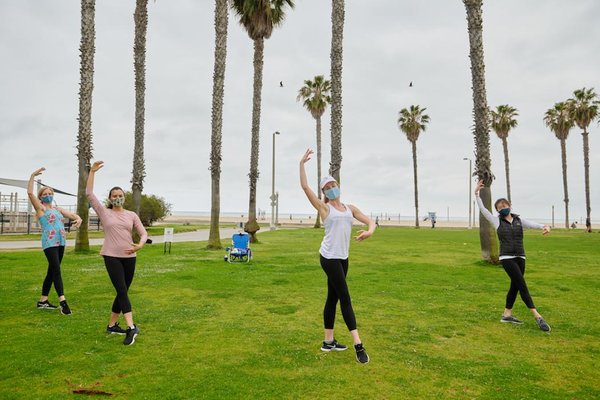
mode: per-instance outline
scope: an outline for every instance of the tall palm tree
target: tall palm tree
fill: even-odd
[[[331,61],[331,69],[330,73],[331,79],[331,122],[330,126],[331,136],[331,152],[329,173],[340,183],[340,173],[342,158],[342,84],[343,50],[343,35],[345,12],[344,10],[345,4],[344,0],[332,0],[332,24]]]
[[[211,217],[209,237],[207,248],[212,249],[218,249],[222,248],[220,240],[219,224],[220,212],[220,187],[222,136],[222,115],[224,96],[224,84],[226,64],[227,46],[228,14],[228,0],[215,0],[215,49],[213,79],[212,114],[211,129],[212,127],[211,140],[211,154],[210,159],[211,181]]]
[[[489,112],[487,102],[485,82],[485,71],[482,34],[483,28],[482,0],[463,0],[466,8],[468,27],[474,109],[473,113],[474,117],[474,127],[473,131],[476,149],[475,174],[486,184],[479,193],[485,207],[491,209],[491,187],[494,177],[491,168],[489,133]],[[484,218],[480,216],[480,244],[483,259],[493,263],[498,263],[498,247],[493,226]]]
[[[492,129],[496,132],[497,136],[502,140],[504,155],[506,179],[507,191],[507,195],[509,202],[512,202],[511,197],[509,165],[508,147],[507,140],[510,130],[516,127],[518,123],[515,117],[518,116],[518,110],[515,108],[508,105],[498,105],[495,111],[490,109],[491,125]]]
[[[583,88],[574,91],[574,97],[568,101],[572,117],[579,128],[583,130],[582,134],[583,138],[584,165],[585,181],[586,211],[586,224],[587,232],[592,232],[591,227],[591,213],[589,179],[589,141],[588,137],[589,133],[587,129],[592,121],[599,115],[599,106],[598,97],[593,88]]]
[[[415,215],[415,227],[419,229],[418,193],[417,164],[416,143],[419,137],[420,133],[426,131],[426,125],[430,122],[430,118],[427,114],[423,114],[426,108],[421,108],[417,105],[411,105],[409,109],[404,108],[400,110],[399,115],[398,122],[400,130],[405,133],[407,138],[412,145],[413,168],[414,176]]]
[[[256,186],[259,175],[258,167],[261,100],[263,65],[264,40],[270,38],[274,28],[281,25],[284,21],[286,5],[293,9],[294,5],[294,0],[233,0],[231,4],[234,11],[240,19],[240,24],[244,27],[254,44],[254,73],[253,96],[252,127],[251,153],[249,179],[249,216],[244,230],[250,234],[251,242],[256,242],[256,232],[260,229],[256,217]]]
[[[321,180],[321,163],[322,159],[321,146],[321,118],[326,109],[327,105],[331,103],[331,98],[329,94],[331,89],[331,85],[330,81],[325,79],[323,75],[315,76],[314,81],[309,80],[305,80],[304,85],[298,92],[297,101],[303,100],[303,105],[311,114],[316,121],[317,160],[317,188],[318,198],[321,199],[322,195],[319,185]],[[317,212],[316,221],[314,227],[320,228],[320,218]]]
[[[135,31],[134,42],[134,60],[135,82],[135,135],[133,165],[132,178],[132,195],[134,208],[135,212],[139,215],[143,185],[145,174],[144,147],[145,117],[145,75],[146,45],[146,38],[148,19],[147,4],[149,0],[136,0],[136,6],[134,14]]]
[[[567,177],[566,140],[572,127],[573,127],[575,123],[571,117],[569,107],[566,102],[559,102],[554,105],[554,107],[546,111],[544,118],[545,123],[560,141],[561,149],[563,183],[565,210],[565,228],[569,230],[569,203]]]
[[[77,214],[84,220],[77,231],[75,247],[75,251],[89,251],[89,246],[88,228],[89,214],[88,202],[85,192],[92,154],[92,136],[91,121],[94,65],[95,43],[95,0],[81,0],[80,77],[78,131],[77,139],[78,175]]]

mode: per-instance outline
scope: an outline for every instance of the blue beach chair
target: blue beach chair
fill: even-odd
[[[244,262],[248,263],[252,258],[252,252],[249,246],[250,236],[246,233],[240,233],[233,234],[232,239],[232,247],[227,247],[226,250],[228,252],[224,259],[230,263],[235,262]]]

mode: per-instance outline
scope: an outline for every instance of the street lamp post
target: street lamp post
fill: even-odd
[[[275,217],[275,206],[277,202],[277,197],[275,193],[275,136],[281,133],[277,131],[273,133],[272,152],[272,193],[270,198],[271,200],[271,217],[270,230],[276,230]]]
[[[469,158],[463,158],[464,161],[469,161],[469,173],[468,178],[469,184],[468,195],[469,213],[469,217],[468,228],[471,229],[472,227],[472,223],[474,223],[474,215],[473,218],[473,222],[471,219],[471,204],[472,204],[471,200],[472,192],[472,160]]]

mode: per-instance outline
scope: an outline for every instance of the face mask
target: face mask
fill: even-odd
[[[42,202],[47,204],[52,203],[53,199],[53,195],[45,195],[41,197],[41,200]]]
[[[325,191],[325,196],[330,200],[334,200],[340,197],[340,190],[338,187],[334,187]]]
[[[116,207],[121,207],[123,206],[125,202],[125,198],[123,197],[118,197],[111,200],[111,204]]]
[[[499,209],[499,214],[503,217],[505,217],[509,215],[511,210],[510,208],[504,208],[500,210]]]

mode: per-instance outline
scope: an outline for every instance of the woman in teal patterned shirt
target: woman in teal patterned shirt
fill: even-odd
[[[42,286],[42,293],[40,299],[37,304],[37,308],[42,309],[56,309],[57,307],[48,302],[48,296],[53,283],[59,297],[61,314],[68,315],[72,313],[65,299],[60,266],[63,257],[66,240],[66,235],[64,227],[63,218],[66,217],[74,221],[74,226],[79,227],[82,221],[78,215],[53,206],[53,198],[54,192],[52,188],[46,187],[42,187],[39,191],[37,197],[33,193],[33,184],[34,178],[42,173],[46,168],[40,168],[31,174],[28,186],[28,196],[35,210],[39,222],[42,229],[42,247],[48,262],[48,266],[47,273]]]

